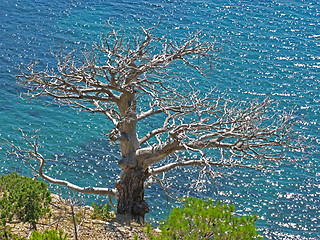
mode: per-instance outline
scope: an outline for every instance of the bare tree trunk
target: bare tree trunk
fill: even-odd
[[[120,180],[116,182],[115,186],[118,190],[117,209],[117,215],[123,215],[128,219],[133,219],[139,222],[144,221],[145,214],[149,212],[149,207],[144,198],[144,183],[148,176],[148,171],[141,168],[138,164],[136,157],[136,152],[139,148],[139,143],[136,131],[137,118],[136,111],[136,101],[135,94],[126,92],[121,95],[118,106],[123,120],[120,124],[119,128],[120,132],[120,140],[122,159],[118,162],[122,169],[120,177]]]
[[[143,172],[140,168],[131,168],[121,172],[121,178],[115,185],[118,191],[118,197],[117,214],[124,215],[128,219],[133,219],[139,222],[144,221],[145,214],[149,212],[149,206],[146,202],[144,198],[144,183],[148,176],[148,171]]]

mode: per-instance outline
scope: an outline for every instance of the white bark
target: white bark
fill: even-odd
[[[71,190],[82,193],[102,195],[106,195],[117,198],[118,193],[116,189],[110,188],[88,187],[81,187],[67,181],[50,177],[43,172],[46,160],[47,162],[50,159],[45,159],[38,151],[38,142],[36,134],[32,138],[36,139],[32,143],[20,128],[22,136],[27,143],[29,148],[25,150],[9,142],[6,143],[10,145],[14,148],[14,151],[11,153],[22,159],[25,161],[38,176],[51,183],[68,187]],[[31,158],[36,159],[39,163],[39,167],[37,168],[27,161],[26,158]]]
[[[261,167],[255,166],[236,164],[230,164],[223,162],[216,162],[205,160],[188,160],[186,161],[176,162],[170,163],[160,167],[152,169],[149,170],[150,175],[156,175],[167,172],[177,167],[192,166],[208,166],[206,165],[212,166],[229,167],[227,168],[235,167],[246,168],[257,169],[261,169]]]

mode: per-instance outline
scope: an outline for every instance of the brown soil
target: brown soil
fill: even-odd
[[[78,240],[96,240],[119,239],[121,240],[132,239],[136,236],[140,239],[148,239],[145,233],[144,226],[134,223],[126,223],[122,220],[114,218],[109,221],[105,221],[92,218],[93,208],[89,206],[82,207],[74,207],[74,211],[76,218]],[[50,206],[51,212],[51,217],[47,216],[39,220],[37,226],[37,230],[41,232],[47,229],[60,229],[68,234],[68,239],[75,239],[74,223],[72,216],[71,204],[57,195],[52,194],[52,201]],[[13,228],[10,230],[14,233],[27,238],[31,234],[30,225],[15,221],[7,225]]]

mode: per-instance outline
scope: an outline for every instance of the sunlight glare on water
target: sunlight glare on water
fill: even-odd
[[[157,30],[160,35],[172,31],[177,31],[176,39],[192,31],[201,29],[221,42],[227,41],[215,64],[215,71],[206,79],[198,79],[193,75],[187,73],[185,77],[199,82],[198,87],[204,92],[211,86],[217,86],[220,92],[234,99],[242,100],[261,99],[267,96],[281,101],[280,109],[295,108],[295,116],[306,118],[299,130],[306,134],[320,138],[319,114],[320,108],[320,79],[319,75],[320,61],[320,2],[316,0],[309,0],[217,1],[156,0],[152,1],[104,0],[85,1],[1,0],[0,8],[0,137],[23,144],[16,129],[20,127],[26,131],[38,129],[44,155],[50,157],[57,155],[61,161],[48,164],[47,169],[50,174],[85,186],[89,183],[94,186],[112,186],[120,171],[116,163],[120,156],[118,146],[109,145],[103,135],[103,131],[107,131],[111,125],[105,117],[76,111],[53,104],[48,106],[49,100],[43,99],[38,101],[24,102],[17,95],[24,89],[17,89],[14,76],[18,73],[18,64],[27,64],[38,59],[40,66],[54,63],[54,57],[50,54],[63,46],[69,49],[84,49],[85,45],[90,46],[102,36],[108,29],[105,21],[109,20],[117,26],[125,28],[136,28],[155,25],[162,17],[162,23]],[[241,170],[231,177],[217,178],[212,186],[198,190],[193,189],[198,173],[192,168],[174,171],[167,176],[173,184],[171,191],[202,197],[210,197],[236,204],[238,214],[257,214],[261,217],[256,223],[267,239],[320,239],[320,183],[319,154],[317,151],[306,164],[306,168],[295,166],[276,166],[274,171],[265,173],[252,170]],[[155,185],[145,193],[152,210],[147,216],[150,222],[162,219],[168,214],[167,200],[159,185]],[[8,156],[5,147],[0,147],[0,172],[4,174],[13,171],[30,176],[30,170],[21,167],[21,162]],[[89,203],[93,200],[103,202],[105,198],[82,196]],[[319,151],[319,140],[315,140],[315,150]],[[152,128],[156,121],[145,126]]]

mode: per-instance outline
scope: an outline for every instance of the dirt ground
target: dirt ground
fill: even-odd
[[[89,206],[85,206],[83,207],[74,207],[74,214],[76,221],[77,234],[78,240],[94,240],[121,239],[119,240],[133,239],[137,235],[139,240],[144,239],[148,239],[145,233],[145,227],[136,223],[125,224],[120,222],[125,222],[118,219],[110,219],[110,222],[92,218],[93,208]],[[40,220],[37,225],[37,230],[42,232],[46,229],[60,229],[68,234],[68,239],[75,239],[75,227],[72,215],[72,205],[57,195],[52,194],[52,200],[50,206],[51,212],[51,216],[47,216],[41,219]],[[15,221],[7,225],[12,227],[11,231],[16,234],[26,237],[30,236],[31,233],[29,224],[25,224]]]

